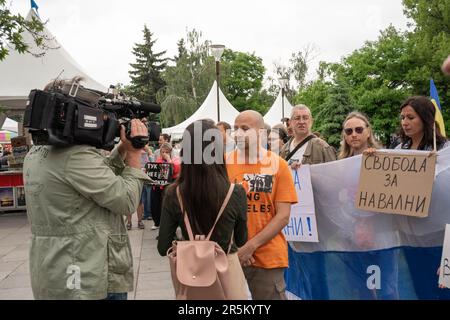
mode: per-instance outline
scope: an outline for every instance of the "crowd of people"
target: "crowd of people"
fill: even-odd
[[[229,267],[233,276],[233,299],[286,300],[284,273],[289,264],[287,242],[281,230],[288,224],[292,204],[298,203],[292,175],[303,164],[318,164],[356,156],[364,153],[373,154],[383,146],[376,140],[368,116],[356,111],[351,112],[343,122],[340,149],[336,150],[312,131],[314,118],[307,105],[293,106],[290,119],[268,129],[261,114],[250,110],[240,113],[232,124],[205,119],[197,121],[188,126],[181,142],[181,152],[174,150],[168,135],[161,134],[158,149],[153,151],[149,145],[137,150],[125,136],[123,128],[119,145],[106,157],[93,146],[79,145],[63,148],[41,145],[34,145],[26,157],[24,168],[24,180],[27,199],[27,213],[31,224],[32,236],[30,255],[30,271],[33,292],[35,299],[127,299],[127,292],[133,291],[133,260],[127,230],[132,229],[130,213],[138,212],[138,228],[144,228],[143,219],[154,219],[153,230],[159,229],[157,251],[164,256],[175,240],[189,239],[183,216],[188,215],[194,235],[205,235],[215,225],[211,238],[228,254]],[[415,96],[407,99],[399,108],[399,144],[394,148],[434,151],[434,138],[437,150],[447,147],[450,142],[435,129],[435,107],[427,97]],[[171,169],[167,183],[155,185],[143,170],[148,162],[168,165]],[[144,121],[133,119],[130,136],[147,136],[147,126]],[[232,184],[234,189],[222,215],[215,226],[216,217]],[[359,243],[363,249],[370,241],[370,231],[362,229]],[[448,58],[443,71],[450,70],[450,62]],[[398,298],[394,293],[387,298]],[[199,136],[196,127],[202,128]],[[176,234],[179,227],[182,235]]]

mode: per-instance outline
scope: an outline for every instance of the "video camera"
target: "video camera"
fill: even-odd
[[[120,136],[120,125],[124,125],[126,129],[126,135],[136,149],[144,147],[149,141],[158,141],[161,129],[157,122],[148,122],[147,126],[149,133],[148,137],[139,136],[131,138],[131,119],[148,117],[150,113],[158,113],[162,110],[160,106],[152,103],[147,103],[125,97],[123,94],[118,94],[114,89],[112,93],[104,93],[100,91],[85,88],[79,84],[79,79],[74,78],[73,82],[61,81],[53,83],[47,90],[31,90],[24,117],[24,127],[29,129],[35,144],[44,144],[64,147],[79,144],[87,144],[101,149],[112,150],[115,144],[115,138]]]

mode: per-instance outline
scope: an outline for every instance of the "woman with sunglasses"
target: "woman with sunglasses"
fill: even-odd
[[[398,299],[398,289],[397,285],[398,273],[398,263],[397,252],[380,254],[374,250],[374,243],[377,235],[372,222],[372,218],[375,214],[365,212],[355,211],[353,216],[354,226],[352,237],[349,239],[356,248],[367,253],[350,257],[348,256],[342,256],[342,261],[346,266],[348,281],[351,290],[355,292],[355,298],[364,300],[383,299],[391,300]],[[359,112],[351,112],[346,118],[343,123],[341,147],[338,158],[343,159],[359,155],[365,152],[373,153],[381,147],[375,138],[370,123],[365,115]],[[381,284],[380,289],[369,289],[367,285],[367,268],[373,265],[379,266],[382,271]]]
[[[368,148],[372,148],[376,149],[380,148],[380,144],[376,140],[368,120],[361,112],[351,112],[346,118],[343,123],[343,127],[341,144],[341,148],[337,159],[342,159],[361,154]]]

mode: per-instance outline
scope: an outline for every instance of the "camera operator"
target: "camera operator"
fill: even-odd
[[[25,159],[23,170],[26,196],[27,215],[31,225],[32,237],[30,253],[30,272],[32,288],[35,299],[127,299],[127,292],[133,291],[133,262],[131,248],[124,220],[127,213],[135,211],[139,203],[144,182],[150,180],[141,170],[141,149],[135,149],[126,137],[123,125],[120,134],[120,142],[108,157],[103,157],[100,150],[88,145],[75,145],[63,148],[47,145],[37,145],[32,147]],[[140,120],[134,119],[131,122],[131,137],[148,135],[147,128]]]

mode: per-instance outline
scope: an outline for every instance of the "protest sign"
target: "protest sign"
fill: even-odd
[[[151,184],[152,185],[156,185],[163,186],[167,185],[172,182],[172,174],[173,170],[172,168],[172,164],[168,163],[163,163],[149,162],[145,164],[145,171],[148,176],[153,180]]]
[[[355,199],[355,207],[363,210],[394,214],[398,214],[419,217],[426,217],[428,215],[435,172],[436,156],[431,156],[427,153],[417,154],[390,153],[379,151],[374,155],[363,155],[361,166],[359,187],[357,195]]]
[[[291,210],[289,222],[285,228],[282,229],[287,241],[318,242],[317,224],[316,221],[314,205],[314,198],[312,188],[310,170],[310,165],[303,165],[297,170],[292,170],[292,172],[295,188],[297,193],[298,203],[291,206]]]

